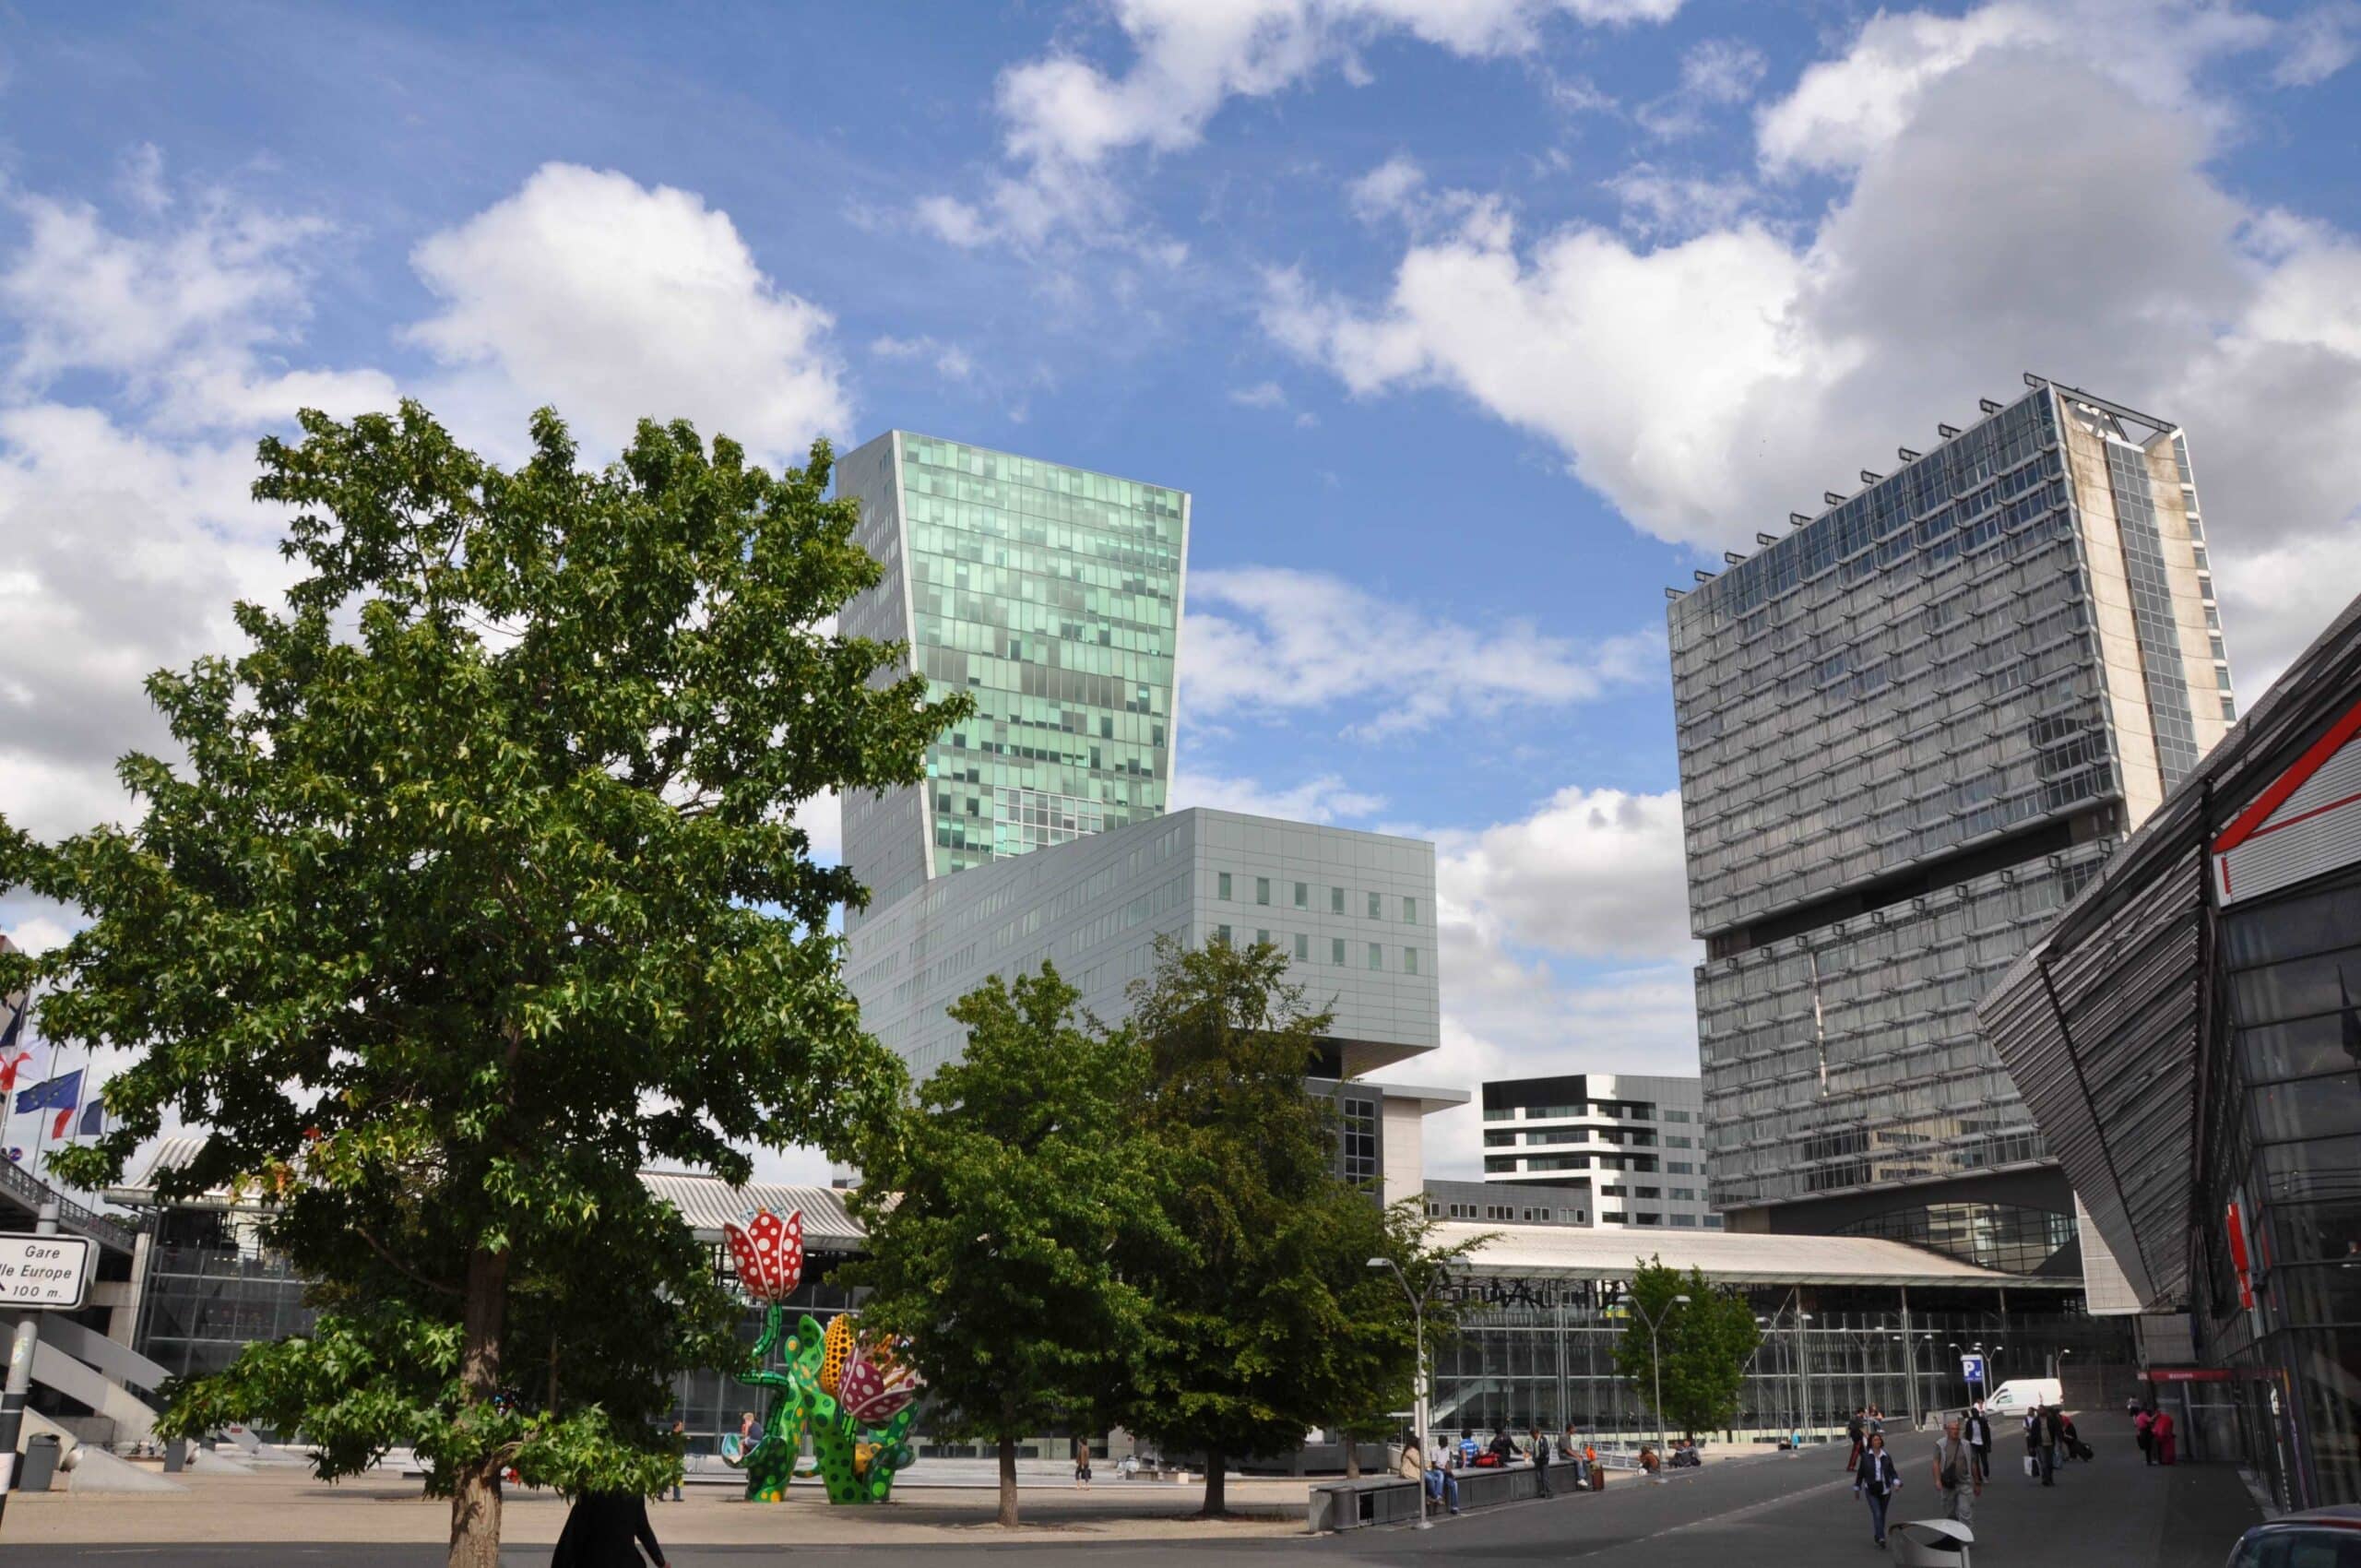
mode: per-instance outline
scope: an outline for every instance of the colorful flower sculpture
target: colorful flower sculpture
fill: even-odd
[[[723,1229],[742,1285],[751,1299],[766,1306],[764,1330],[752,1352],[747,1382],[781,1390],[786,1396],[774,1401],[760,1442],[734,1460],[748,1470],[748,1501],[783,1502],[804,1433],[812,1435],[818,1472],[832,1503],[880,1503],[888,1499],[895,1476],[916,1457],[906,1438],[916,1413],[911,1406],[923,1384],[892,1342],[882,1336],[859,1337],[852,1313],[839,1313],[824,1327],[808,1314],[784,1341],[782,1367],[773,1371],[766,1363],[784,1324],[787,1299],[801,1284],[803,1263],[801,1216],[756,1211]]]

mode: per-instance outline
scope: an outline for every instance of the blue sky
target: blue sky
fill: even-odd
[[[685,414],[775,457],[901,425],[1184,487],[1195,495],[1179,797],[1425,834],[1442,847],[1446,1051],[1409,1076],[1694,1064],[1661,589],[1999,396],[2031,369],[2184,421],[2207,502],[2234,667],[2249,698],[2361,584],[2360,4],[2254,6],[2100,0],[1907,7],[1662,0],[1138,0],[844,5],[449,6],[146,6],[30,9],[0,20],[0,596],[15,635],[0,669],[0,814],[55,833],[117,813],[108,761],[157,737],[136,690],[141,672],[228,643],[227,601],[279,581],[272,519],[242,501],[254,440],[306,401],[344,412],[418,395],[479,445],[512,450],[535,403],[556,403],[597,451],[639,414]],[[0,929],[53,941],[63,914],[0,901]],[[1438,1125],[1437,1170],[1472,1169],[1475,1126]]]

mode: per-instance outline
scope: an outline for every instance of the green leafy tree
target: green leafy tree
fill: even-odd
[[[1712,1286],[1694,1266],[1685,1276],[1655,1257],[1638,1265],[1624,1291],[1625,1322],[1616,1347],[1618,1371],[1654,1409],[1661,1360],[1662,1420],[1670,1428],[1691,1434],[1727,1427],[1736,1416],[1745,1367],[1761,1338],[1750,1305],[1741,1293]],[[1644,1317],[1657,1324],[1653,1343]]]
[[[1038,975],[991,980],[949,1009],[968,1032],[965,1055],[930,1076],[912,1103],[863,1146],[864,1188],[853,1200],[867,1230],[869,1257],[838,1276],[872,1292],[862,1305],[862,1324],[906,1336],[939,1409],[936,1431],[995,1441],[999,1455],[999,1524],[1017,1525],[1016,1443],[1026,1434],[1070,1421],[1080,1427],[1132,1378],[1145,1343],[1148,1301],[1115,1266],[1118,1239],[1160,1234],[1166,1222],[1155,1200],[1150,1153],[1137,1128],[1145,1058],[1129,1030],[1099,1031],[1077,1021],[1078,993],[1046,963]]]
[[[1402,1429],[1397,1414],[1414,1403],[1418,1366],[1416,1332],[1422,1322],[1430,1361],[1460,1330],[1460,1304],[1444,1288],[1463,1260],[1498,1235],[1491,1231],[1441,1247],[1432,1241],[1441,1222],[1426,1215],[1422,1197],[1406,1197],[1383,1210],[1382,1245],[1368,1256],[1390,1259],[1393,1268],[1370,1268],[1364,1258],[1364,1276],[1351,1289],[1345,1309],[1364,1328],[1338,1347],[1337,1389],[1344,1401],[1331,1423],[1346,1437],[1347,1476],[1358,1476],[1357,1443],[1385,1441]],[[1413,1295],[1424,1301],[1421,1311],[1414,1315],[1408,1305]]]
[[[117,1131],[56,1158],[66,1180],[98,1185],[172,1111],[212,1133],[199,1158],[161,1183],[166,1197],[244,1181],[276,1200],[271,1238],[319,1288],[320,1328],[174,1391],[170,1431],[244,1416],[303,1428],[331,1479],[409,1443],[452,1503],[451,1563],[493,1568],[504,1467],[558,1486],[647,1488],[679,1465],[653,1427],[675,1370],[713,1354],[723,1311],[679,1216],[652,1203],[635,1173],[653,1159],[747,1178],[745,1146],[813,1142],[849,1155],[849,1129],[898,1099],[900,1066],[860,1028],[825,924],[832,905],[866,897],[847,871],[815,867],[793,809],[826,790],[883,788],[919,778],[924,746],[965,701],[929,707],[922,680],[891,678],[898,649],[829,631],[830,618],[881,569],[854,541],[855,505],[828,499],[829,449],[774,475],[684,425],[643,424],[618,464],[587,472],[554,414],[534,417],[530,459],[507,472],[457,445],[421,408],[341,423],[307,410],[299,445],[264,441],[255,497],[293,512],[283,550],[303,570],[283,608],[236,607],[248,650],[148,681],[186,764],[132,754],[119,769],[145,815],[47,846],[0,825],[0,890],[19,885],[80,908],[91,923],[41,960],[10,959],[0,989],[43,979],[50,1038],[138,1052],[106,1090]]]
[[[1174,1450],[1204,1454],[1207,1515],[1224,1512],[1224,1467],[1233,1458],[1291,1450],[1307,1431],[1362,1409],[1373,1368],[1408,1356],[1407,1303],[1381,1290],[1366,1263],[1391,1241],[1376,1197],[1335,1175],[1335,1131],[1330,1107],[1306,1093],[1307,1078],[1332,1017],[1306,1007],[1301,989],[1286,981],[1287,959],[1269,943],[1240,950],[1222,942],[1194,949],[1161,941],[1154,971],[1132,986],[1132,1024],[1148,1051],[1150,1078],[1144,1120],[1157,1155],[1159,1194],[1172,1235],[1126,1237],[1121,1265],[1154,1297],[1150,1348],[1126,1406],[1124,1424]]]

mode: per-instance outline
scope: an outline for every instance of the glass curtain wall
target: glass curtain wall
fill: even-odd
[[[1797,1431],[1822,1437],[1840,1432],[1854,1408],[1873,1404],[1897,1423],[1917,1412],[1963,1408],[1972,1396],[1960,1376],[1960,1355],[1981,1347],[1992,1387],[2011,1378],[2053,1375],[2062,1351],[2082,1366],[2125,1365],[2133,1359],[2128,1324],[2046,1305],[2034,1313],[1951,1304],[1920,1311],[1915,1291],[1906,1338],[1903,1313],[1890,1291],[1881,1306],[1860,1302],[1857,1292],[1821,1292],[1798,1301],[1794,1292],[1763,1291],[1751,1296],[1763,1336],[1743,1378],[1735,1432],[1767,1442]],[[1585,1282],[1480,1281],[1470,1287],[1496,1298],[1465,1306],[1462,1331],[1437,1353],[1432,1422],[1437,1432],[1488,1435],[1495,1430],[1574,1430],[1600,1441],[1635,1444],[1657,1431],[1643,1388],[1617,1371],[1616,1345],[1626,1329],[1622,1311]]]
[[[2202,1300],[2208,1361],[2272,1374],[2235,1385],[2248,1455],[2271,1477],[2284,1507],[2361,1502],[2361,875],[2350,873],[2252,907],[2238,905],[2219,919],[2219,981],[2213,1035],[2230,1047],[2215,1055],[2207,1092],[2210,1188],[2201,1198],[2205,1267],[2194,1291]],[[2236,1206],[2247,1249],[2243,1278],[2228,1225]]]

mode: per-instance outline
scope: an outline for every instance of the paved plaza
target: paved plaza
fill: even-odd
[[[1232,1501],[1251,1516],[1217,1525],[1188,1520],[1194,1490],[1104,1486],[1088,1494],[1028,1491],[1028,1529],[1013,1538],[991,1527],[989,1492],[918,1488],[883,1511],[831,1509],[813,1492],[777,1507],[756,1508],[708,1491],[650,1512],[677,1568],[777,1560],[835,1564],[919,1558],[945,1565],[1006,1560],[1010,1551],[1089,1557],[1090,1568],[1162,1568],[1180,1563],[1234,1562],[1245,1568],[1291,1558],[1313,1568],[1459,1558],[1504,1568],[1579,1562],[1596,1568],[1823,1568],[1832,1563],[1881,1562],[1834,1451],[1823,1451],[1725,1462],[1655,1486],[1619,1474],[1604,1494],[1566,1496],[1441,1521],[1432,1531],[1384,1530],[1312,1538],[1302,1531],[1302,1482],[1236,1482]],[[327,1488],[291,1479],[220,1477],[185,1497],[21,1497],[9,1506],[0,1568],[136,1568],[142,1564],[318,1563],[366,1568],[432,1568],[442,1561],[443,1506],[392,1487]],[[2084,1418],[2096,1461],[2066,1468],[2048,1491],[2002,1468],[1978,1506],[1976,1561],[1996,1568],[2219,1568],[2238,1532],[2260,1517],[2236,1470],[2221,1466],[2143,1467],[2120,1418]],[[510,1502],[504,1562],[520,1568],[545,1563],[563,1514],[555,1501],[529,1497]],[[1926,1475],[1926,1441],[1911,1436],[1897,1443],[1906,1482],[1895,1520],[1938,1513]]]

